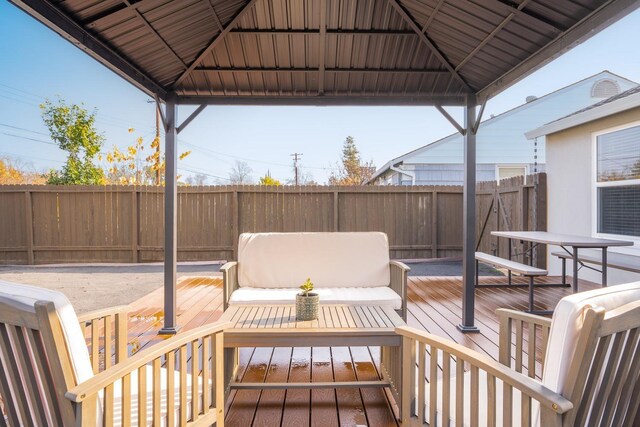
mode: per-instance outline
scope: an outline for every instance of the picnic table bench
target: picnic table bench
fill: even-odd
[[[532,266],[481,252],[475,252],[476,266],[476,287],[493,287],[516,286],[528,286],[529,290],[529,308],[528,312],[540,314],[547,314],[550,312],[544,311],[536,311],[534,308],[534,286],[535,288],[534,278],[538,276],[546,276],[549,271]],[[507,285],[503,284],[479,284],[479,262],[483,262],[498,267],[506,268],[509,272],[509,281]],[[526,285],[513,285],[511,282],[511,271],[528,278],[529,283]]]
[[[607,256],[607,267],[610,267],[631,272],[640,273],[640,257],[634,255],[611,252],[609,252]],[[582,266],[600,272],[600,270],[584,265],[584,263],[602,265],[602,251],[595,249],[585,249],[578,254],[578,263]],[[566,281],[566,263],[567,259],[573,260],[573,255],[565,251],[552,252],[552,256],[556,256],[562,260],[562,280],[564,284]]]

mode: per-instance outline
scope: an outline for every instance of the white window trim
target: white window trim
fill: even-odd
[[[500,163],[502,164],[496,164],[495,167],[495,178],[499,185],[500,180],[499,171],[500,168],[524,168],[525,170],[525,176],[529,175],[529,164],[510,164],[506,163],[504,164]]]
[[[640,179],[625,180],[623,185],[619,182],[606,182],[598,183],[597,178],[597,137],[606,134],[634,127],[640,126],[640,121],[636,121],[605,129],[592,133],[592,149],[591,153],[592,161],[592,179],[591,183],[592,195],[591,199],[592,217],[592,236],[596,237],[631,241],[635,242],[633,246],[625,247],[611,247],[608,251],[636,255],[640,255],[640,237],[636,236],[631,236],[603,233],[599,233],[597,228],[598,222],[598,217],[597,188],[602,187],[629,185],[635,185],[640,184]]]

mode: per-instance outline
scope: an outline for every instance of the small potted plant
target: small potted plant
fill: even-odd
[[[309,277],[300,287],[302,292],[296,295],[296,319],[304,321],[313,320],[317,319],[318,314],[319,296],[317,293],[310,292],[313,290],[314,286]]]

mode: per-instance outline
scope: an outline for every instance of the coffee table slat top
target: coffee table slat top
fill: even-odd
[[[354,305],[328,305],[320,304],[318,312],[318,318],[311,321],[302,321],[296,319],[295,305],[280,305],[250,306],[244,305],[230,306],[221,317],[220,321],[227,321],[231,323],[231,329],[344,329],[392,329],[405,324],[394,310],[384,306]]]

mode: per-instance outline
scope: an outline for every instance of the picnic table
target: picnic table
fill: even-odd
[[[539,244],[545,244],[559,246],[570,255],[573,262],[573,273],[572,282],[573,292],[578,292],[578,277],[579,249],[589,248],[602,250],[602,286],[607,286],[607,251],[609,247],[632,246],[634,243],[630,241],[626,241],[565,234],[543,231],[493,231],[492,235],[509,239],[509,258],[511,258],[511,244],[512,240],[529,242],[534,245],[528,250],[531,250]]]

